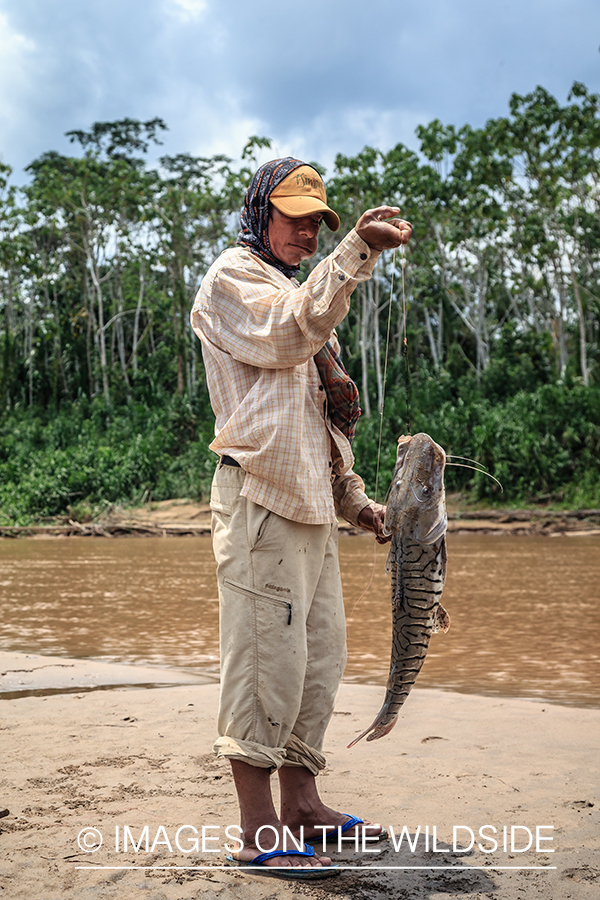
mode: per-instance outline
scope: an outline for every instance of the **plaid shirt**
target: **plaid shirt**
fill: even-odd
[[[246,472],[242,495],[281,516],[307,524],[334,523],[337,511],[355,525],[363,507],[370,505],[361,479],[350,470],[354,460],[349,442],[327,417],[324,392],[313,356],[331,338],[337,348],[334,329],[348,313],[351,295],[358,283],[370,278],[378,255],[352,230],[329,256],[318,264],[302,286],[242,247],[225,250],[205,275],[191,311],[192,326],[201,341],[209,391],[216,418],[215,438],[210,447],[216,454],[232,456]]]

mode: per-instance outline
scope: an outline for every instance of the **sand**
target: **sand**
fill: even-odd
[[[19,699],[32,694],[76,692],[79,688],[85,690],[120,687],[155,687],[168,685],[201,684],[215,680],[181,668],[171,668],[103,662],[97,660],[65,658],[29,653],[0,651],[0,699]]]
[[[0,653],[0,671],[16,680],[18,667],[24,680],[19,690],[51,689],[52,671],[76,673],[79,684],[87,672],[95,672],[95,690],[78,690],[72,685],[55,688],[71,692],[19,697],[0,703],[0,807],[10,811],[0,822],[0,897],[4,900],[126,900],[167,900],[294,897],[385,898],[493,898],[499,900],[597,898],[600,890],[598,747],[600,743],[600,710],[562,707],[544,703],[418,689],[413,692],[394,731],[382,740],[345,749],[350,740],[371,721],[384,696],[382,688],[343,684],[325,748],[329,764],[321,778],[321,791],[331,806],[379,821],[399,836],[406,829],[399,849],[387,842],[375,854],[350,846],[333,856],[344,868],[339,878],[311,883],[286,882],[225,867],[225,828],[237,824],[237,807],[226,765],[211,754],[219,686],[212,684],[185,684],[142,689],[115,687],[128,674],[89,662]],[[93,853],[80,850],[77,835],[91,827],[103,834],[103,845]],[[154,672],[144,683],[167,684],[174,674]],[[491,842],[478,835],[482,827],[500,843],[495,852]],[[90,849],[97,834],[80,835]],[[470,853],[459,852],[470,843],[471,830],[476,840]]]

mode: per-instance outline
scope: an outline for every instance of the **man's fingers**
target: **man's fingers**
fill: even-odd
[[[385,221],[385,220],[399,215],[400,211],[400,207],[382,206],[377,208],[366,211],[364,215],[374,220]]]
[[[407,244],[412,234],[412,224],[404,220],[399,220],[398,226],[401,233],[401,244]]]
[[[407,244],[412,234],[412,225],[408,221],[400,219],[387,220],[386,224],[397,228],[400,232],[400,244]]]
[[[371,221],[379,222],[396,228],[402,232],[407,232],[410,234],[412,227],[411,223],[403,219],[398,217],[399,208],[386,207],[382,207],[378,209],[368,211],[365,215],[365,219],[368,215]]]
[[[385,219],[394,217],[399,215],[400,211],[401,211],[399,207],[384,206],[380,207],[376,211],[380,219]]]
[[[412,229],[412,225],[407,221],[402,219],[396,218],[388,220],[384,223],[394,227],[401,231],[405,231],[410,232]]]

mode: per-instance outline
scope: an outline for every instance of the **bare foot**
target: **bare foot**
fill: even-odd
[[[329,837],[330,842],[336,841],[338,837],[337,829],[344,826],[352,818],[350,815],[335,811],[321,804],[321,809],[314,809],[301,815],[294,816],[290,821],[284,819],[284,822],[296,837],[300,834],[300,826],[304,824],[304,839],[310,843],[325,843],[323,827],[326,827],[327,832],[336,832]],[[364,828],[364,833],[367,838],[379,837],[384,831],[382,824],[365,820],[343,832],[343,839],[354,839],[358,833],[359,840],[362,839]]]
[[[249,863],[264,853],[271,853],[278,849],[287,850],[295,850],[297,845],[291,839],[289,833],[284,834],[284,827],[282,823],[269,823],[269,827],[262,832],[259,837],[260,848],[254,842],[256,836],[252,836],[252,841],[242,834],[241,839],[244,843],[243,848],[232,854],[234,859]],[[331,866],[332,862],[328,856],[318,856],[315,852],[315,856],[297,855],[288,855],[274,856],[259,864],[268,867],[318,868]],[[277,841],[274,830],[277,829]]]
[[[322,802],[317,789],[315,777],[306,768],[282,766],[278,772],[280,782],[281,798],[280,820],[297,836],[301,833],[299,828],[304,827],[304,839],[311,843],[317,843],[325,849],[324,826],[329,832],[347,823],[351,817],[347,814],[329,808]],[[377,837],[385,831],[380,824],[366,821],[348,829],[343,835],[344,839],[357,837],[362,838],[363,830],[366,837]],[[333,842],[337,837],[337,833],[329,839]]]

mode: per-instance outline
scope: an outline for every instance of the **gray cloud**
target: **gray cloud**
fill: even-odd
[[[276,153],[290,152],[331,165],[335,152],[356,153],[366,142],[385,148],[401,140],[415,147],[414,126],[437,117],[448,123],[481,125],[488,118],[504,114],[511,92],[528,92],[541,83],[564,101],[572,81],[581,80],[594,90],[600,89],[600,7],[592,0],[571,0],[568,6],[557,0],[505,0],[490,4],[475,0],[425,0],[410,7],[395,0],[319,0],[306,0],[300,5],[283,4],[280,0],[227,0],[53,0],[0,0],[0,155],[18,169],[47,149],[69,150],[63,132],[102,120],[162,116],[171,127],[164,150],[237,155],[250,132],[272,136]]]

